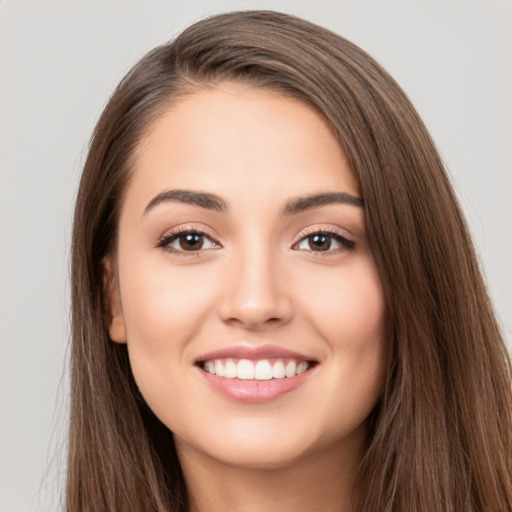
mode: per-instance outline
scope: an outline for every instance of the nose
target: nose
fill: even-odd
[[[292,316],[292,302],[285,283],[283,275],[275,258],[272,254],[262,252],[258,253],[252,253],[230,262],[219,311],[219,315],[223,322],[246,329],[255,331],[264,330],[288,323]]]

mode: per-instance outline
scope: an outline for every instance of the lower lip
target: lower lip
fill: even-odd
[[[231,379],[214,375],[199,369],[205,379],[217,392],[234,400],[249,403],[260,403],[274,400],[296,389],[304,383],[313,369],[310,369],[304,373],[288,378],[265,380],[249,380]]]

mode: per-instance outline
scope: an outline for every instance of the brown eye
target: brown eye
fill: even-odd
[[[178,233],[172,233],[162,238],[158,244],[158,247],[164,248],[175,253],[191,253],[209,249],[219,248],[219,245],[208,236],[200,232],[194,231],[186,231]]]
[[[180,249],[187,251],[195,251],[199,250],[203,247],[204,241],[204,237],[202,234],[194,233],[190,233],[179,236],[177,240],[178,240]]]
[[[316,232],[302,238],[294,247],[294,249],[317,252],[329,252],[329,253],[345,249],[350,250],[355,247],[355,242],[346,238],[340,234],[335,232]]]
[[[329,236],[322,234],[315,234],[307,237],[309,248],[314,251],[326,251],[330,249],[331,245],[331,239]]]

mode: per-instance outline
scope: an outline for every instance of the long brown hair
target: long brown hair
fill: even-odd
[[[181,95],[228,80],[279,91],[310,105],[328,122],[348,157],[361,186],[370,241],[385,292],[389,316],[390,361],[384,393],[370,416],[365,454],[358,472],[357,510],[369,512],[496,511],[512,510],[512,407],[510,362],[484,285],[470,237],[442,163],[427,130],[399,86],[371,57],[350,42],[320,27],[291,16],[267,11],[248,11],[215,16],[191,26],[175,40],[150,52],[133,68],[116,89],[96,126],[81,181],[75,211],[72,256],[72,317],[73,327],[71,413],[66,507],[69,512],[98,511],[183,511],[187,509],[186,489],[171,433],[151,412],[139,394],[130,369],[126,346],[109,341],[102,260],[115,249],[118,212],[137,148],[151,122]]]

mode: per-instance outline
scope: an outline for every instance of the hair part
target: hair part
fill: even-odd
[[[106,306],[102,259],[115,253],[119,211],[140,144],[152,123],[174,102],[196,90],[229,81],[273,90],[306,103],[323,117],[335,133],[360,183],[371,246],[384,288],[387,306],[390,352],[387,384],[370,418],[366,451],[359,469],[355,503],[360,511],[457,512],[500,511],[512,508],[512,407],[510,362],[481,275],[467,227],[441,161],[426,128],[398,84],[369,56],[351,43],[325,29],[288,15],[265,11],[247,11],[211,17],[190,27],[173,41],[150,52],[124,78],[112,96],[95,129],[82,176],[75,210],[72,255],[72,293],[71,414],[67,490],[67,511],[186,511],[187,495],[171,432],[154,416],[139,393],[130,368],[126,347],[110,341],[105,318]]]

